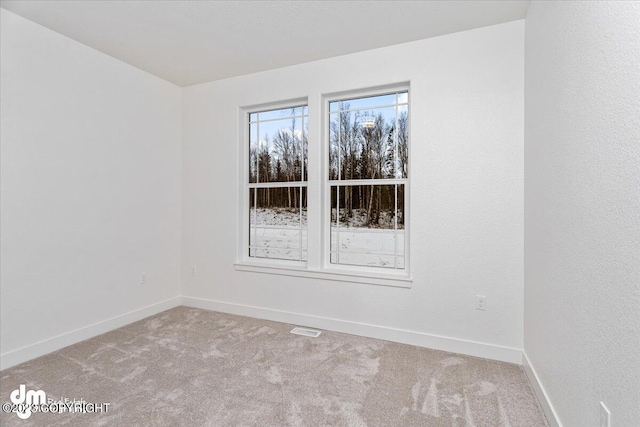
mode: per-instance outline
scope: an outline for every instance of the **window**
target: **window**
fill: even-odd
[[[330,100],[329,105],[329,168],[328,172],[330,199],[330,264],[335,264],[398,269],[405,269],[406,264],[407,244],[405,237],[405,196],[408,174],[408,91],[357,98]]]
[[[249,237],[248,256],[254,258],[268,258],[286,260],[305,261],[307,257],[307,146],[307,122],[308,118],[307,105],[249,113],[249,165],[248,169],[249,205]]]
[[[240,109],[240,203],[236,270],[405,287],[410,287],[409,261],[409,113],[408,84],[397,87],[332,95],[310,94],[311,98],[302,98],[282,103]]]

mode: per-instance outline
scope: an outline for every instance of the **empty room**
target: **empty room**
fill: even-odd
[[[419,1],[35,1],[1,0],[0,15],[0,426],[516,427],[640,427],[640,1],[477,0]]]

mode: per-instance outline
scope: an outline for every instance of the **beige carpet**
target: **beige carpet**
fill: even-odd
[[[183,307],[179,307],[1,372],[1,402],[8,402],[11,391],[26,383],[28,389],[41,389],[51,398],[83,399],[91,403],[111,403],[107,413],[63,414],[33,413],[26,421],[2,412],[0,424],[20,426],[38,425],[193,426],[430,426],[547,426],[546,421],[522,368],[515,365],[326,331],[318,339],[289,334],[291,325]]]

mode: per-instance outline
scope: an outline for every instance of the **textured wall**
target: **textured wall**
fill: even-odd
[[[504,24],[186,88],[183,93],[183,295],[434,334],[520,349],[522,345],[523,275],[523,67],[524,22]],[[322,154],[320,111],[321,94],[406,82],[411,84],[412,156],[411,165],[411,258],[413,286],[409,289],[234,271],[237,239],[238,148],[239,107],[309,96],[310,122],[310,156]],[[487,312],[475,310],[475,294],[487,295]],[[311,164],[310,175],[319,174],[319,164]],[[198,266],[198,276],[191,277],[189,265]],[[308,202],[311,216],[313,200]]]
[[[1,14],[1,228],[1,346],[3,354],[179,295],[180,201],[180,110],[181,89],[2,9]],[[140,285],[140,273],[148,273],[147,285]]]
[[[565,426],[598,426],[598,404],[602,399],[611,410],[613,426],[640,426],[640,2],[532,2],[526,19],[525,162],[525,349]]]

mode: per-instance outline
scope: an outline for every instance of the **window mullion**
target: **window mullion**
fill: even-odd
[[[324,232],[323,222],[325,218],[324,210],[325,206],[323,188],[323,175],[325,159],[322,140],[322,111],[317,108],[320,104],[320,95],[309,96],[309,104],[307,122],[308,126],[307,135],[307,188],[306,192],[307,208],[307,267],[311,269],[320,269],[322,265],[323,247],[322,243],[324,239],[323,230]]]

